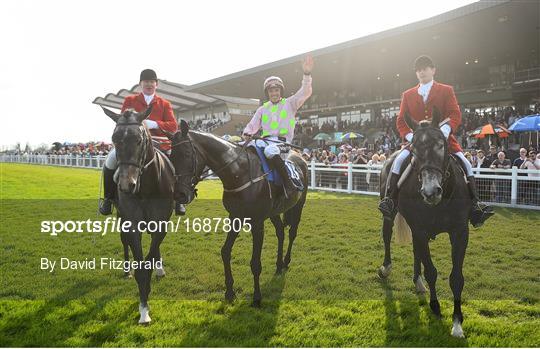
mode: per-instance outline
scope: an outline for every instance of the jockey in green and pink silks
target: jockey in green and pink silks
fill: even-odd
[[[257,140],[257,145],[265,147],[264,154],[276,168],[284,180],[286,192],[294,191],[292,183],[288,178],[285,165],[280,155],[279,141],[291,143],[294,137],[295,122],[295,116],[297,111],[312,94],[312,81],[311,72],[314,64],[312,56],[306,56],[302,63],[302,68],[304,74],[301,87],[295,94],[287,98],[283,98],[284,88],[284,83],[279,77],[273,76],[266,79],[263,86],[265,94],[268,99],[263,105],[259,107],[243,131],[244,138],[249,141],[252,135],[256,134],[262,130],[261,136],[272,141]]]

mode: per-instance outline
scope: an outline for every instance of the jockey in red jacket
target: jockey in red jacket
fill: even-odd
[[[461,123],[461,113],[452,87],[432,80],[436,70],[430,57],[424,55],[417,58],[415,62],[415,69],[419,84],[403,93],[401,102],[400,111],[396,121],[397,127],[401,137],[410,143],[412,139],[412,130],[407,126],[404,116],[406,112],[416,122],[430,119],[434,106],[440,111],[443,118],[449,121],[441,126],[441,130],[447,139],[449,151],[461,159],[462,165],[467,175],[468,185],[473,203],[470,219],[473,226],[478,227],[493,214],[492,209],[479,201],[471,164],[465,157],[460,145],[453,134],[458,128]],[[391,171],[385,196],[379,204],[379,209],[387,219],[393,219],[396,213],[397,185],[402,163],[410,155],[410,150],[406,146],[394,160]]]
[[[170,153],[171,143],[163,131],[171,133],[176,133],[178,126],[170,102],[161,97],[156,94],[156,90],[158,85],[158,79],[154,70],[146,69],[141,72],[139,85],[140,85],[142,92],[138,94],[127,96],[124,101],[121,111],[122,113],[128,109],[133,109],[137,112],[143,112],[152,104],[152,111],[149,117],[143,121],[146,125],[150,132],[153,142],[157,144],[159,149],[168,155]],[[109,154],[107,158],[103,169],[104,185],[104,199],[101,203],[99,209],[101,214],[107,215],[112,213],[112,204],[116,191],[116,184],[113,179],[117,166],[115,148]],[[181,213],[186,210],[177,204],[176,209],[177,213]]]

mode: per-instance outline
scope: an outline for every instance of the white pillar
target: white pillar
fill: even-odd
[[[316,187],[316,183],[315,166],[315,161],[313,158],[310,165],[311,171],[311,189],[313,189]]]
[[[348,180],[347,187],[347,191],[349,194],[352,193],[353,184],[353,180],[352,163],[348,161],[348,165],[347,170],[348,174],[347,178]]]
[[[516,205],[517,201],[517,194],[518,182],[517,167],[513,166],[512,168],[512,172],[511,177],[512,175],[511,184],[511,203],[512,205]]]

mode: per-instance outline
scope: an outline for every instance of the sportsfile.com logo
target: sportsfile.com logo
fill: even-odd
[[[74,221],[73,220],[61,221],[57,220],[53,221],[47,220],[41,222],[41,232],[56,236],[61,233],[88,233],[99,234],[103,236],[109,233],[147,232],[151,233],[163,231],[174,232],[182,231],[200,233],[223,232],[227,233],[232,230],[249,232],[251,228],[250,218],[241,219],[237,218],[232,219],[219,217],[209,218],[210,217],[202,218],[198,217],[194,218],[185,218],[179,217],[176,222],[170,221],[141,221],[134,225],[131,221],[124,221],[120,218],[112,217],[107,217],[104,221],[99,220],[95,221],[90,219]]]

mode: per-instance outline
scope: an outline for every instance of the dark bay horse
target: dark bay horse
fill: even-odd
[[[430,289],[430,308],[437,317],[441,315],[440,306],[436,292],[437,270],[432,262],[429,246],[429,240],[442,232],[448,232],[452,250],[452,269],[449,280],[454,299],[452,336],[463,337],[462,323],[464,318],[461,309],[461,295],[464,284],[462,269],[469,236],[468,220],[471,207],[471,202],[465,177],[460,164],[449,155],[447,141],[439,128],[440,114],[434,109],[432,122],[424,121],[417,125],[406,113],[405,119],[409,127],[414,131],[411,149],[412,155],[412,170],[403,182],[399,191],[397,210],[404,218],[412,232],[414,263],[414,271],[413,280],[419,292],[425,291],[421,277],[421,263],[424,267],[424,276]],[[390,273],[391,267],[390,244],[392,233],[393,221],[383,220],[382,230],[385,249],[385,256],[383,264],[379,270],[379,276],[386,278]],[[384,195],[385,186],[396,152],[384,165],[381,176],[381,199]]]
[[[278,274],[290,264],[292,246],[295,239],[307,193],[307,180],[308,170],[307,163],[295,152],[291,152],[288,159],[292,161],[300,172],[300,177],[306,189],[302,192],[296,192],[287,198],[281,194],[281,190],[268,182],[262,169],[260,160],[257,155],[241,146],[226,141],[211,134],[189,130],[188,124],[182,119],[179,132],[170,136],[172,143],[171,159],[175,167],[176,174],[175,199],[182,203],[189,203],[194,199],[196,186],[206,165],[221,179],[224,189],[223,204],[231,219],[250,220],[253,243],[251,265],[254,281],[253,306],[260,306],[261,298],[259,279],[262,270],[261,259],[264,231],[264,221],[269,217],[275,227],[278,240],[277,260],[276,265]],[[227,233],[227,237],[221,251],[224,267],[226,291],[225,298],[231,302],[235,296],[231,266],[231,250],[239,232],[235,227]],[[287,252],[283,259],[284,229],[289,225],[289,242]],[[279,216],[284,212],[284,220]]]
[[[118,164],[118,168],[116,173],[118,186],[117,201],[117,211],[123,222],[131,222],[131,227],[125,231],[121,231],[122,241],[127,243],[131,249],[135,261],[140,265],[134,269],[135,278],[138,285],[140,301],[139,309],[140,315],[139,324],[146,324],[150,322],[148,299],[150,293],[151,276],[153,267],[160,268],[162,263],[160,249],[160,245],[167,233],[166,225],[160,225],[156,231],[151,231],[151,244],[147,256],[143,256],[141,229],[145,229],[143,223],[140,227],[138,222],[166,222],[170,219],[173,207],[174,173],[172,168],[166,164],[165,155],[153,147],[150,134],[143,122],[151,113],[151,105],[145,112],[137,113],[131,110],[127,110],[122,114],[117,114],[103,107],[106,115],[117,123],[111,138],[115,147]]]

